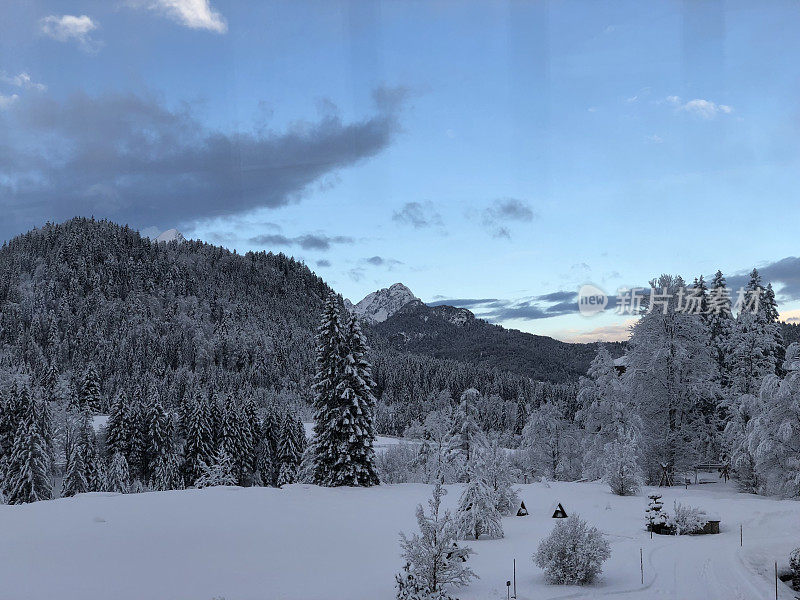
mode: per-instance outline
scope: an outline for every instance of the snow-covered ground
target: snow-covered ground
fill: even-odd
[[[401,568],[397,533],[415,531],[414,507],[429,497],[431,486],[413,484],[380,486],[372,489],[324,488],[299,484],[282,488],[217,488],[124,495],[98,493],[19,506],[0,506],[0,597],[4,600],[109,600],[209,599],[222,597],[231,600],[392,600],[394,574]],[[505,581],[512,578],[512,559],[517,558],[517,590],[519,599],[624,597],[638,599],[765,599],[774,597],[773,560],[785,564],[790,550],[800,544],[800,503],[737,494],[731,487],[708,485],[663,491],[666,508],[671,508],[673,499],[706,508],[722,517],[722,534],[709,536],[651,538],[642,528],[646,496],[617,498],[597,483],[539,483],[519,487],[531,516],[504,518],[506,539],[470,542],[477,553],[470,561],[481,579],[456,592],[461,600],[506,598]],[[600,582],[587,588],[548,586],[530,558],[540,540],[555,525],[547,511],[554,501],[560,501],[569,513],[577,512],[606,533],[613,550]],[[454,506],[459,486],[451,486],[444,504]],[[640,584],[639,548],[644,552],[645,585]],[[794,598],[792,591],[780,583],[780,598]],[[744,525],[744,548],[739,549],[739,523]]]

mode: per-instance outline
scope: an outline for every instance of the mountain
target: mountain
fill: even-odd
[[[383,322],[410,302],[421,302],[406,286],[400,283],[396,283],[387,288],[381,289],[368,295],[355,305],[351,305],[346,307],[368,323],[373,324]]]
[[[443,305],[431,307],[416,299],[407,303],[383,321],[371,324],[371,342],[394,350],[469,363],[485,367],[504,370],[538,380],[557,383],[575,381],[586,372],[597,351],[597,344],[579,344],[562,342],[549,337],[530,334],[494,325],[476,317],[467,309]],[[624,343],[607,343],[613,357],[621,356],[624,350]]]
[[[239,255],[222,248],[194,240],[175,244],[156,243],[129,228],[105,221],[77,218],[58,225],[49,224],[13,239],[0,249],[0,368],[18,369],[31,374],[34,381],[49,381],[48,388],[59,387],[59,394],[74,394],[89,363],[98,369],[106,401],[122,390],[130,394],[138,387],[157,389],[166,404],[174,404],[200,390],[216,389],[230,394],[249,389],[259,396],[285,391],[302,400],[310,399],[314,365],[314,336],[329,287],[303,264],[284,255],[262,252]]]
[[[158,236],[154,241],[159,242],[170,242],[175,241],[179,243],[186,241],[185,237],[176,229],[172,228],[165,231]]]

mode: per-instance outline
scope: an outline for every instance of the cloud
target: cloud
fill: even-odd
[[[622,323],[613,325],[609,325],[600,327],[586,331],[582,331],[577,329],[570,329],[555,331],[550,334],[553,337],[562,341],[572,343],[587,343],[599,341],[624,341],[630,338],[630,329],[637,319],[629,319]]]
[[[134,8],[141,8],[153,11],[163,15],[175,22],[191,29],[200,29],[222,34],[227,32],[227,24],[223,16],[217,11],[211,7],[209,0],[129,0],[128,5]]]
[[[779,302],[787,302],[800,300],[800,257],[791,256],[757,267],[762,279],[763,284],[772,283],[776,291],[776,295]],[[751,268],[726,276],[727,286],[731,291],[735,300],[737,291],[748,284]],[[705,281],[710,282],[712,278],[707,276]]]
[[[392,258],[385,258],[378,255],[363,259],[364,263],[379,267],[386,267],[391,270],[395,266],[404,264],[400,261]]]
[[[410,225],[417,229],[425,228],[435,226],[442,226],[442,220],[440,215],[435,209],[433,203],[428,201],[423,203],[417,202],[406,202],[399,211],[395,211],[391,219],[398,223]]]
[[[694,99],[684,103],[680,97],[675,95],[666,97],[666,101],[680,111],[689,113],[698,117],[709,120],[714,118],[722,114],[730,114],[734,111],[731,106],[720,104],[704,99]]]
[[[62,42],[77,41],[80,47],[88,52],[96,52],[102,44],[92,39],[90,33],[98,28],[98,23],[86,15],[77,16],[71,15],[61,15],[63,16],[50,15],[40,20],[40,31],[45,35],[55,40]]]
[[[321,259],[317,261],[316,262],[317,267],[329,267],[331,266],[331,262],[329,260],[325,259]]]
[[[48,221],[92,214],[135,225],[171,227],[196,220],[238,215],[257,208],[275,208],[299,201],[310,187],[324,177],[373,157],[391,144],[399,127],[398,115],[379,110],[359,121],[345,122],[331,114],[312,122],[298,122],[283,131],[241,130],[232,132],[209,129],[194,117],[189,106],[171,110],[155,97],[124,93],[95,96],[80,93],[64,100],[33,96],[23,103],[12,103],[0,115],[0,205],[7,217],[0,229],[0,237]]]
[[[515,222],[530,222],[538,215],[532,210],[528,204],[520,200],[513,198],[502,198],[493,201],[482,213],[482,221],[484,225],[493,237],[511,239],[510,231],[506,223]]]
[[[660,136],[656,134],[651,134],[653,135],[649,135],[645,136],[646,141],[656,144],[660,144],[663,143],[663,138]]]
[[[329,236],[323,233],[316,233],[312,234],[306,234],[294,237],[290,237],[280,234],[263,234],[249,238],[249,242],[253,244],[267,246],[298,246],[305,250],[328,250],[333,244],[353,244],[355,240],[347,236]]]
[[[14,94],[8,95],[0,94],[0,110],[6,109],[12,106],[19,98],[18,94]]]
[[[0,82],[24,89],[32,89],[38,91],[45,91],[48,87],[45,85],[40,83],[34,82],[28,73],[22,72],[15,76],[11,76],[4,72],[0,71]]]

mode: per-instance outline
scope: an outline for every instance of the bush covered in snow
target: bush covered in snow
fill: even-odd
[[[789,563],[792,575],[792,584],[795,590],[800,591],[800,548],[797,548],[791,552],[789,559]]]
[[[557,523],[550,535],[541,542],[532,560],[545,571],[545,577],[548,582],[554,584],[587,584],[592,582],[601,571],[603,562],[610,557],[610,546],[598,529],[591,527],[577,515],[572,516]]]
[[[676,535],[681,535],[697,533],[701,532],[708,520],[708,517],[704,511],[698,508],[682,504],[676,501],[674,505],[673,513],[667,517],[667,527]]]

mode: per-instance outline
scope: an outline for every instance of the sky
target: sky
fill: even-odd
[[[266,250],[294,255],[352,301],[400,281],[426,302],[460,305],[495,323],[572,342],[626,338],[631,319],[608,310],[589,318],[577,313],[576,291],[590,283],[612,295],[620,288],[642,286],[662,272],[709,279],[718,268],[736,285],[753,266],[775,285],[783,318],[800,322],[799,184],[800,6],[795,2],[435,2],[346,2],[183,0],[32,1],[0,4],[0,239],[7,240],[36,226],[84,214],[128,224],[150,235],[176,226],[184,235],[241,251]]]

